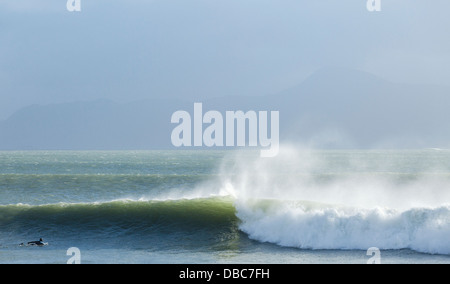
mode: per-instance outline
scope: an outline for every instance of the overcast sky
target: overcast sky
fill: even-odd
[[[181,97],[191,99],[231,95],[263,95],[272,94],[298,84],[310,74],[322,67],[335,66],[360,69],[395,82],[450,85],[450,0],[421,1],[405,0],[381,0],[382,12],[367,12],[365,0],[307,0],[81,0],[82,11],[70,13],[66,9],[66,0],[0,0],[0,119],[4,119],[20,108],[32,104],[46,104],[106,98],[118,101],[128,101],[156,97]]]

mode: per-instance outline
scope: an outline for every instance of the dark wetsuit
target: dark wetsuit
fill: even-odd
[[[35,241],[29,242],[26,244],[31,245],[43,246],[46,244],[44,244],[42,239],[38,240],[40,241]]]

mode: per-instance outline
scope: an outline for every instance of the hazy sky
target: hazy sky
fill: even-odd
[[[81,0],[82,11],[70,13],[66,9],[66,0],[0,0],[0,119],[5,119],[19,108],[32,104],[43,104],[106,98],[118,101],[127,101],[155,97],[184,97],[189,99],[231,95],[261,95],[272,94],[297,84],[317,69],[327,66],[339,66],[364,70],[393,81],[399,82],[450,85],[450,16],[450,0],[421,1],[417,0],[381,0],[382,12],[367,12],[365,0],[307,0],[93,0]]]

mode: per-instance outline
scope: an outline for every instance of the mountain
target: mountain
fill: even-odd
[[[366,72],[333,68],[328,68],[316,72],[299,85],[278,95],[281,108],[285,109],[287,115],[286,119],[292,123],[286,127],[293,130],[296,137],[312,137],[321,133],[320,131],[339,132],[346,138],[351,140],[352,147],[365,148],[377,146],[399,148],[446,147],[450,146],[450,126],[445,122],[450,120],[450,113],[447,108],[450,104],[450,88],[437,86],[399,84],[386,81]],[[292,102],[292,107],[287,106],[286,102]]]
[[[203,111],[218,110],[225,116],[225,111],[247,110],[278,110],[280,114],[280,132],[281,142],[290,141],[306,143],[317,147],[336,148],[369,148],[376,147],[399,148],[418,148],[429,147],[446,148],[450,146],[450,113],[447,108],[450,104],[450,88],[430,85],[410,85],[393,83],[363,71],[334,68],[324,68],[314,73],[300,84],[279,93],[267,96],[249,97],[225,97],[203,100]],[[173,148],[170,138],[175,125],[170,123],[171,115],[178,110],[185,110],[193,115],[193,101],[185,101],[169,99],[155,99],[124,103],[118,103],[108,100],[45,105],[33,105],[20,110],[6,120],[0,122],[0,150],[68,149],[79,150],[163,149]]]
[[[90,150],[167,148],[170,142],[170,116],[167,120],[166,113],[173,112],[171,106],[178,102],[167,100],[162,102],[158,100],[144,101],[122,104],[107,100],[98,100],[90,102],[79,102],[41,106],[35,105],[22,109],[5,121],[0,123],[0,149],[9,150],[33,150],[37,149],[60,150]]]

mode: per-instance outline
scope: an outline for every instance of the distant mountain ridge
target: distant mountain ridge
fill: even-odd
[[[229,97],[213,98],[202,101],[205,112],[209,110],[227,111],[244,110],[278,110],[280,114],[280,131],[281,142],[291,141],[305,143],[324,148],[367,148],[376,147],[399,148],[417,148],[430,147],[445,148],[450,146],[450,110],[450,88],[435,86],[395,84],[362,71],[334,68],[325,68],[314,73],[299,85],[274,95],[254,97]],[[108,100],[45,105],[35,105],[23,108],[7,119],[0,122],[0,150],[97,150],[172,149],[170,137],[174,125],[170,123],[171,114],[178,110],[185,110],[192,113],[194,100],[150,99],[128,103],[118,103]]]

